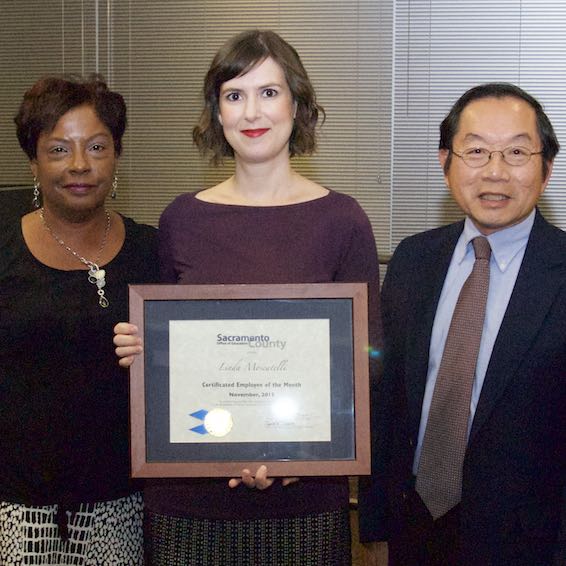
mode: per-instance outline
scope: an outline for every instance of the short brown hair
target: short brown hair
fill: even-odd
[[[52,131],[60,118],[67,112],[76,107],[84,105],[91,105],[99,118],[110,131],[113,139],[115,153],[118,157],[122,151],[122,137],[125,131],[127,122],[126,113],[126,105],[122,96],[116,92],[109,90],[104,80],[98,75],[93,75],[86,79],[76,76],[57,77],[53,76],[45,77],[37,81],[25,94],[17,114],[14,119],[17,129],[17,135],[20,145],[30,160],[37,158],[37,143],[41,133]]]
[[[259,63],[270,57],[282,68],[297,109],[294,126],[289,142],[290,156],[311,154],[316,149],[316,126],[320,115],[325,116],[323,107],[317,103],[314,89],[298,54],[294,48],[273,31],[250,30],[239,34],[228,40],[216,54],[205,77],[203,90],[204,100],[204,107],[199,121],[193,130],[193,139],[202,154],[212,153],[211,161],[215,164],[221,163],[224,157],[234,157],[234,152],[224,136],[222,127],[218,119],[220,87],[223,83],[248,72]]]

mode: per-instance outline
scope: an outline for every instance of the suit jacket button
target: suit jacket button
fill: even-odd
[[[407,492],[405,491],[404,490],[401,494],[401,496],[403,500],[407,500],[408,496]]]

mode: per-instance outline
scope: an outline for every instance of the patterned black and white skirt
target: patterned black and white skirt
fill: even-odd
[[[143,500],[141,494],[137,493],[120,499],[102,502],[81,504],[75,511],[64,513],[64,524],[62,529],[58,506],[32,507],[4,502],[0,502],[0,565],[5,566],[98,566],[102,565],[123,566],[141,566],[143,562]]]

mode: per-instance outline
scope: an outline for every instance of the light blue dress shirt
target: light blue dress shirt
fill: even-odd
[[[534,223],[535,210],[525,220],[508,228],[495,232],[487,237],[492,250],[490,262],[490,279],[485,318],[473,385],[468,426],[468,435],[473,420],[494,344],[511,296],[523,258],[531,230]],[[413,466],[413,474],[417,473],[421,450],[436,380],[452,316],[461,288],[471,272],[475,261],[475,256],[471,240],[482,235],[470,219],[466,218],[463,231],[455,247],[439,301],[433,325],[430,347],[427,380],[423,402],[417,446]]]

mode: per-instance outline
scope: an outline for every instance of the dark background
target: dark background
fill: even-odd
[[[33,210],[32,201],[32,187],[26,186],[16,186],[4,187],[0,186],[0,227],[4,225],[10,220],[16,217],[20,217]]]

